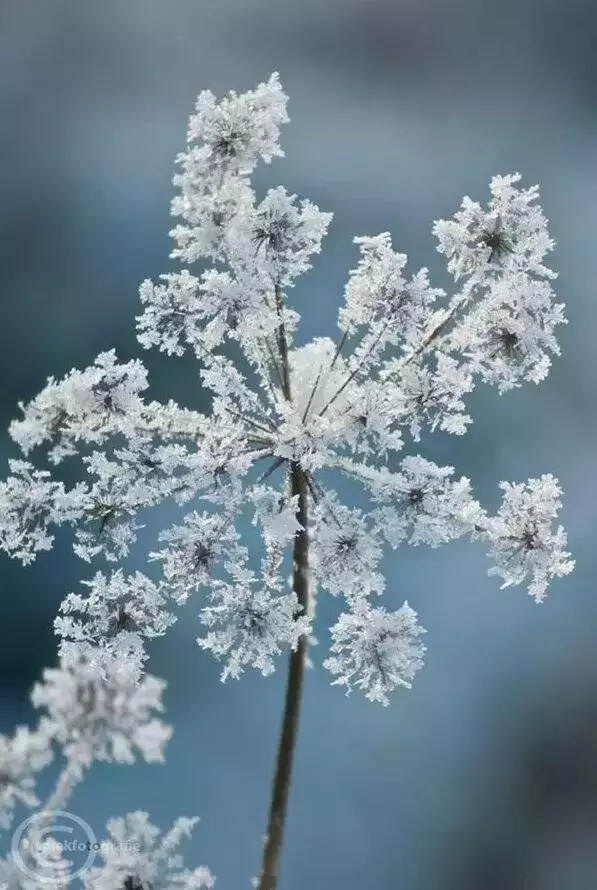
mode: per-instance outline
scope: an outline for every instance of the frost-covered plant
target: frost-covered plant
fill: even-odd
[[[201,867],[191,870],[184,868],[182,856],[176,851],[181,842],[190,836],[198,820],[180,817],[161,839],[159,829],[150,823],[147,813],[139,811],[127,814],[124,818],[112,818],[107,824],[109,838],[101,844],[100,853],[103,865],[90,869],[84,876],[84,890],[113,890],[117,888],[136,890],[143,888],[159,888],[163,890],[196,890],[213,887],[214,880],[207,868]]]
[[[0,486],[0,547],[26,564],[51,547],[56,526],[73,526],[75,553],[85,561],[124,559],[139,536],[143,512],[170,499],[187,511],[149,549],[150,564],[160,566],[159,578],[96,570],[84,594],[69,593],[56,620],[61,662],[33,692],[34,703],[47,709],[43,732],[63,747],[68,769],[57,797],[97,759],[131,762],[137,750],[148,760],[160,759],[169,732],[151,713],[160,710],[161,682],[144,674],[146,641],[164,633],[175,619],[175,607],[197,593],[202,633],[197,642],[223,663],[222,678],[237,677],[249,666],[269,675],[281,650],[290,650],[288,687],[258,887],[270,890],[276,885],[306,651],[315,618],[315,584],[344,602],[324,664],[335,683],[387,705],[395,689],[410,686],[424,659],[423,630],[407,602],[393,610],[377,604],[386,587],[379,565],[385,548],[408,544],[435,546],[463,537],[484,541],[505,585],[525,583],[536,601],[543,600],[549,581],[573,570],[562,527],[552,527],[560,506],[560,485],[550,475],[522,484],[501,483],[505,495],[498,513],[491,517],[475,499],[468,479],[415,453],[424,430],[463,435],[471,421],[465,400],[480,380],[496,386],[499,392],[543,379],[558,348],[554,329],[566,320],[551,288],[555,274],[544,264],[552,245],[536,188],[522,189],[519,174],[493,177],[487,206],[465,198],[454,219],[435,222],[434,231],[456,285],[451,296],[432,286],[426,269],[408,273],[406,255],[394,251],[390,233],[355,238],[359,258],[346,283],[336,342],[324,335],[305,344],[296,339],[300,306],[290,304],[291,289],[319,251],[332,215],[278,187],[257,198],[249,179],[257,164],[282,155],[278,132],[287,119],[286,98],[276,74],[252,91],[220,100],[203,91],[189,122],[187,148],[177,159],[173,256],[187,266],[140,285],[139,343],[176,357],[190,350],[198,360],[198,377],[212,398],[207,414],[146,400],[147,374],[138,358],[120,363],[113,351],[102,353],[89,368],[49,381],[9,428],[25,458],[11,463],[12,476]],[[139,838],[143,851],[128,859],[109,852],[84,880],[87,888],[209,886],[208,872],[183,872],[168,851],[190,822],[179,822],[160,844],[145,814],[139,813],[109,823],[111,836]],[[16,763],[0,788],[0,800],[9,815],[16,799],[32,805],[32,777],[41,762],[35,744],[26,735],[3,744]],[[346,505],[334,487],[334,476],[354,481],[366,494],[367,508]],[[57,475],[63,459],[78,456],[87,475],[71,488]],[[53,469],[36,469],[27,458],[43,447]],[[259,529],[263,546],[257,558],[250,550],[249,522]]]

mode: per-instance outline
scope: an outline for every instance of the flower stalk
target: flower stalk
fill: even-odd
[[[308,638],[304,633],[299,639],[295,650],[290,653],[284,707],[272,787],[267,827],[263,846],[261,869],[258,884],[259,890],[276,890],[290,784],[298,730],[302,689]],[[291,463],[290,482],[292,494],[298,496],[297,519],[301,526],[295,538],[293,550],[293,589],[305,615],[308,609],[309,597],[309,543],[308,520],[308,491],[307,480],[303,471],[297,463]]]

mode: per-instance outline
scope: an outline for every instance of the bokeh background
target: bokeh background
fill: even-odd
[[[88,365],[99,351],[115,346],[122,360],[142,353],[134,334],[138,282],[168,269],[172,159],[184,144],[187,118],[199,89],[248,89],[277,69],[289,94],[292,121],[282,134],[287,156],[260,173],[258,187],[281,183],[336,214],[322,255],[293,294],[305,317],[300,337],[334,333],[335,314],[347,271],[355,265],[354,235],[388,230],[415,266],[429,265],[435,282],[448,283],[429,230],[433,219],[452,214],[464,193],[484,200],[490,175],[520,170],[527,185],[538,181],[558,246],[553,260],[571,324],[561,332],[563,354],[546,383],[500,396],[482,387],[471,401],[475,422],[465,439],[435,435],[425,454],[470,476],[483,503],[495,507],[499,479],[519,480],[551,470],[566,488],[564,520],[578,565],[575,575],[554,584],[547,603],[538,607],[519,589],[500,590],[480,549],[460,544],[441,550],[405,549],[387,560],[389,605],[409,598],[428,630],[428,660],[414,687],[383,709],[331,687],[320,666],[336,604],[322,606],[313,669],[308,675],[280,887],[358,890],[586,890],[597,885],[597,601],[595,595],[596,344],[597,6],[587,0],[377,0],[135,0],[86,3],[74,0],[3,0],[0,4],[0,459],[17,456],[5,430],[19,400],[33,397],[48,376]],[[218,667],[193,644],[198,628],[193,602],[175,629],[153,647],[151,669],[168,680],[167,711],[176,730],[165,767],[96,767],[70,804],[100,835],[107,815],[144,807],[162,827],[180,813],[202,815],[191,863],[209,863],[221,888],[245,887],[257,869],[285,672],[220,685]],[[56,653],[51,626],[59,601],[90,573],[59,536],[56,549],[25,570],[5,557],[0,560],[0,732],[34,719],[27,691]],[[199,407],[204,404],[194,363],[147,354],[154,395]]]

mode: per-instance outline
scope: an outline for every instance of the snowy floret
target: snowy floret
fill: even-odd
[[[380,321],[387,325],[393,337],[408,338],[413,328],[421,321],[427,307],[444,292],[430,287],[426,269],[422,269],[408,281],[403,275],[407,260],[406,255],[394,252],[392,248],[391,235],[387,232],[373,237],[356,237],[353,242],[359,246],[361,257],[358,267],[351,271],[349,281],[345,289],[345,305],[339,312],[339,326],[351,334],[358,327]]]
[[[66,663],[77,663],[82,656],[92,665],[102,669],[106,663],[111,664],[115,658],[121,663],[129,663],[133,672],[140,669],[147,656],[143,641],[163,635],[176,619],[167,609],[167,600],[160,588],[140,572],[127,577],[119,570],[107,577],[99,571],[90,582],[82,582],[90,589],[87,596],[71,593],[64,600],[54,626],[58,636],[62,638],[60,652]]]
[[[454,467],[441,467],[419,456],[413,456],[402,459],[399,472],[395,473],[381,490],[373,483],[373,491],[378,499],[387,502],[374,513],[380,531],[394,548],[406,539],[412,545],[424,544],[434,547],[473,532],[482,519],[483,513],[477,501],[473,499],[469,480],[465,477],[453,480]]]
[[[351,510],[337,503],[335,498],[326,497],[317,506],[314,513],[313,554],[313,569],[315,577],[323,588],[333,595],[343,595],[348,598],[366,593],[382,594],[386,581],[377,570],[382,556],[379,535],[369,528],[360,511]]]
[[[181,273],[173,273],[160,276],[160,284],[154,284],[149,278],[143,281],[139,289],[140,300],[144,307],[143,315],[137,317],[138,340],[147,349],[156,346],[168,355],[182,355],[187,345],[193,346],[200,342],[203,319],[203,308],[199,290],[201,281],[184,269]]]
[[[281,88],[278,78],[274,73],[267,83],[261,84],[254,90],[239,96],[232,92],[218,103],[210,91],[202,92],[197,101],[197,113],[190,118],[187,151],[177,158],[180,170],[174,178],[174,183],[181,191],[172,203],[172,213],[184,220],[171,232],[176,244],[173,255],[192,263],[205,256],[221,257],[229,224],[237,217],[251,210],[253,195],[246,177],[254,168],[259,158],[267,162],[283,153],[278,143],[280,126],[287,121],[286,108],[287,98]]]
[[[386,384],[398,387],[397,404],[397,415],[399,422],[409,429],[411,435],[415,441],[419,441],[422,430],[426,426],[432,431],[439,429],[455,435],[463,435],[472,421],[466,410],[464,396],[473,390],[474,384],[470,370],[448,355],[438,352],[435,357],[436,361],[435,368],[423,366],[415,362],[406,365],[398,360],[388,362],[384,369],[382,378]]]
[[[265,298],[263,285],[258,281],[245,275],[238,278],[228,273],[211,269],[204,272],[199,280],[185,269],[181,273],[162,275],[159,285],[147,280],[140,286],[140,297],[144,307],[144,314],[138,317],[138,339],[145,348],[156,346],[168,355],[182,355],[186,348],[191,348],[197,356],[204,358],[227,338],[245,341],[257,336],[272,336],[277,322],[275,315],[263,311]]]
[[[438,220],[433,227],[438,240],[438,251],[447,257],[449,270],[457,280],[464,276],[472,276],[472,281],[484,283],[487,278],[498,274],[523,272],[541,277],[555,278],[554,273],[542,264],[546,254],[554,248],[548,233],[547,222],[537,201],[539,196],[538,186],[523,189],[519,188],[520,174],[493,177],[490,184],[491,198],[486,209],[466,196],[453,220]]]
[[[203,609],[200,615],[201,622],[207,629],[206,635],[197,639],[198,644],[202,649],[209,650],[219,660],[226,659],[221,680],[239,677],[246,665],[259,669],[264,676],[274,672],[274,657],[285,648],[295,649],[301,636],[308,633],[310,628],[310,619],[302,614],[295,593],[281,594],[261,584],[250,570],[229,565],[229,571],[233,579],[232,583],[220,581],[214,583],[211,596],[211,604]]]
[[[521,385],[525,381],[539,383],[547,376],[551,363],[551,355],[560,355],[560,349],[553,332],[556,326],[566,322],[563,313],[564,305],[553,302],[553,292],[549,282],[533,279],[523,273],[499,279],[492,284],[488,296],[454,330],[450,343],[468,358],[472,372],[479,372],[484,380],[494,385],[502,392]]]
[[[289,120],[286,111],[288,98],[282,89],[277,72],[273,73],[267,82],[259,84],[256,89],[239,95],[232,91],[218,102],[210,91],[202,91],[197,100],[196,113],[189,119],[188,144],[201,143],[208,151],[213,165],[228,163],[243,174],[253,170],[259,158],[268,163],[276,156],[284,156],[279,144],[280,126]]]
[[[97,445],[103,443],[108,436],[129,429],[142,414],[143,403],[138,394],[147,388],[147,372],[140,361],[134,360],[124,364],[118,364],[114,350],[98,355],[94,365],[82,371],[74,369],[61,381],[50,378],[45,389],[27,405],[20,404],[24,419],[11,423],[10,434],[25,454],[45,442],[54,443],[49,453],[50,459],[58,464],[64,457],[76,453],[77,442]]]
[[[102,864],[96,865],[83,875],[84,890],[151,890],[155,888],[162,890],[197,890],[214,887],[214,880],[208,869],[203,866],[190,870],[184,867],[183,857],[178,848],[182,842],[190,837],[198,819],[181,817],[177,819],[170,830],[160,837],[160,830],[150,822],[148,813],[137,811],[122,817],[110,819],[107,824],[108,838],[101,842],[99,854]]]
[[[239,340],[243,343],[260,336],[271,336],[274,332],[276,322],[273,313],[264,311],[264,304],[267,297],[266,288],[264,284],[238,271],[236,276],[211,269],[203,274],[200,285],[203,317],[201,332],[194,348],[197,354],[213,351],[217,347],[227,338]]]
[[[137,514],[144,508],[152,507],[169,498],[182,505],[204,488],[211,488],[214,474],[210,468],[210,460],[217,464],[218,459],[208,445],[206,455],[201,444],[190,445],[178,443],[154,444],[148,436],[131,436],[129,447],[115,450],[110,457],[100,450],[83,459],[88,473],[98,478],[88,491],[83,526],[77,529],[75,551],[80,557],[88,561],[101,553],[112,562],[127,555],[140,527],[136,521]]]
[[[50,472],[37,470],[27,461],[13,460],[8,463],[13,474],[6,482],[0,483],[0,548],[26,565],[34,561],[38,552],[50,550],[54,539],[50,531],[51,526],[66,523],[75,523],[83,515],[86,501],[85,486],[78,485],[68,493],[61,482],[53,481]]]
[[[489,570],[489,575],[499,575],[503,580],[502,588],[528,581],[528,593],[539,603],[545,598],[548,584],[553,578],[566,576],[574,569],[574,561],[566,550],[567,538],[562,525],[552,529],[552,524],[561,507],[561,489],[557,480],[550,474],[546,474],[537,479],[530,479],[525,483],[514,483],[502,482],[500,486],[504,492],[502,504],[496,517],[488,521],[484,532],[491,544],[489,555],[497,564]]]
[[[323,213],[309,200],[296,201],[296,195],[289,195],[282,186],[268,191],[264,199],[251,214],[238,220],[238,235],[233,228],[232,239],[238,237],[237,249],[244,253],[244,264],[248,269],[255,268],[269,277],[279,287],[290,287],[296,278],[310,268],[309,257],[321,251],[321,243],[332,217],[331,213]]]
[[[78,662],[63,660],[58,668],[45,669],[42,682],[35,685],[31,697],[33,704],[47,713],[48,726],[53,736],[63,747],[68,760],[81,771],[90,765],[94,759],[127,763],[135,762],[135,749],[148,762],[162,762],[164,746],[171,736],[171,728],[152,715],[163,710],[161,699],[166,683],[148,674],[138,681],[136,671],[116,660],[110,663],[104,663],[102,672],[86,658],[81,657]]]
[[[17,727],[13,736],[0,735],[0,827],[5,829],[10,826],[16,804],[22,804],[32,807],[39,803],[35,793],[35,774],[45,767],[52,759],[51,738],[47,725],[43,722],[38,730],[32,731],[23,726]]]
[[[367,602],[359,602],[352,611],[341,615],[332,629],[332,643],[330,651],[334,654],[324,662],[324,666],[336,677],[332,685],[346,685],[348,694],[353,687],[360,689],[370,701],[378,701],[386,707],[389,703],[389,696],[398,686],[409,688],[416,673],[422,667],[425,648],[418,638],[426,631],[417,623],[417,614],[405,603],[398,611],[388,612],[382,608],[372,608]]]
[[[162,561],[164,578],[172,596],[179,602],[184,602],[190,593],[210,583],[215,565],[219,562],[229,561],[234,564],[243,564],[247,558],[247,550],[239,545],[239,535],[235,529],[233,517],[227,509],[223,514],[216,514],[192,512],[185,517],[182,525],[176,525],[160,534],[160,541],[167,545],[164,549],[151,554],[151,558]]]
[[[192,264],[207,258],[223,261],[226,257],[228,235],[231,223],[240,215],[246,215],[252,211],[254,196],[247,180],[234,173],[220,172],[217,168],[213,170],[209,154],[203,149],[192,148],[185,154],[178,157],[183,171],[174,177],[174,184],[180,187],[182,194],[172,201],[172,214],[183,218],[185,222],[174,227],[170,233],[176,245],[170,256]]]

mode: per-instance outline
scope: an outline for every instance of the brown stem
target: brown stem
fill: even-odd
[[[279,864],[295,746],[297,735],[301,694],[307,645],[307,638],[304,634],[299,640],[296,649],[290,655],[284,708],[271,796],[267,829],[264,842],[260,875],[257,886],[259,890],[275,890],[277,885]],[[298,495],[297,519],[301,527],[295,538],[293,552],[293,589],[303,610],[303,614],[307,614],[309,599],[309,547],[308,524],[308,487],[306,475],[297,462],[292,462],[290,469],[290,484],[292,495]]]

